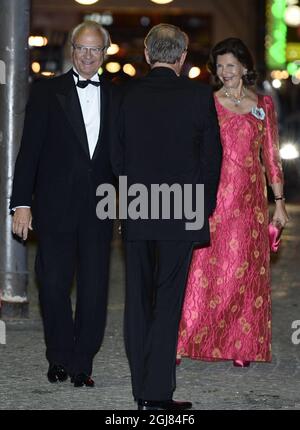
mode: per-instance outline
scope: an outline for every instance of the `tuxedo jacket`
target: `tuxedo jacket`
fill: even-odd
[[[111,233],[112,221],[108,220],[101,221],[96,218],[96,187],[103,183],[114,183],[109,154],[109,118],[111,84],[101,78],[101,114],[99,139],[91,160],[89,153],[88,142],[80,103],[71,69],[69,72],[53,79],[38,82],[33,85],[26,109],[23,133],[20,149],[16,162],[10,208],[23,205],[32,207],[34,228],[38,231],[58,231],[67,232],[76,230],[80,217],[89,213],[89,222],[94,223],[96,228],[103,230],[103,237],[110,237]]]
[[[202,230],[186,230],[185,223],[190,221],[183,215],[182,219],[129,219],[124,222],[123,232],[126,240],[186,240],[202,244],[209,241],[208,217],[212,214],[216,204],[216,196],[219,179],[222,151],[219,133],[219,127],[212,92],[209,86],[191,80],[185,77],[178,77],[170,68],[160,67],[154,69],[145,77],[133,82],[118,92],[113,110],[112,163],[115,174],[127,176],[128,186],[136,183],[145,185],[148,191],[150,207],[151,184],[189,184],[193,186],[193,203],[195,203],[195,184],[205,184],[205,221]]]

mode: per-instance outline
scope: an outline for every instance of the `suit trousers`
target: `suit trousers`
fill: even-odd
[[[104,239],[98,230],[85,221],[80,222],[78,229],[73,232],[44,232],[39,235],[36,262],[36,272],[40,287],[39,294],[43,320],[46,346],[46,356],[49,362],[65,365],[70,374],[84,373],[91,375],[93,358],[100,348],[103,338],[106,321],[107,296],[109,272],[110,240]],[[76,274],[77,288],[75,316],[73,317],[70,294],[75,272]]]
[[[185,241],[126,241],[126,289],[125,312],[125,344],[131,372],[133,395],[135,399],[152,400],[167,400],[171,399],[176,386],[176,351],[179,325],[187,275],[192,252],[192,243]]]

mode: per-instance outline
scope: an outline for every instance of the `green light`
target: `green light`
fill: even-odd
[[[285,64],[285,59],[286,59],[284,51],[284,46],[282,43],[278,42],[274,44],[273,44],[269,50],[269,53],[273,60],[278,64]]]
[[[286,8],[286,0],[267,0],[267,24],[266,47],[266,56],[267,66],[271,69],[284,69],[286,62],[286,47],[287,27],[284,20],[284,16]]]
[[[271,8],[272,13],[274,17],[280,20],[284,15],[286,7],[286,0],[274,0],[272,5]]]
[[[292,62],[287,64],[287,70],[289,74],[289,75],[293,75],[298,71],[300,67],[294,62]]]

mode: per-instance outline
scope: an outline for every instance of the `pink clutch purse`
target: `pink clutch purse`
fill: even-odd
[[[269,242],[271,251],[276,252],[278,250],[280,242],[280,236],[282,232],[282,228],[278,227],[275,225],[271,223],[268,226],[269,238]]]

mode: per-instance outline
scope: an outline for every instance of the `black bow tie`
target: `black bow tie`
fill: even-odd
[[[76,86],[80,88],[85,88],[90,84],[95,86],[98,87],[101,85],[100,81],[93,81],[89,79],[87,80],[79,80],[79,76],[73,69],[73,74],[76,78],[77,76],[77,82]]]

